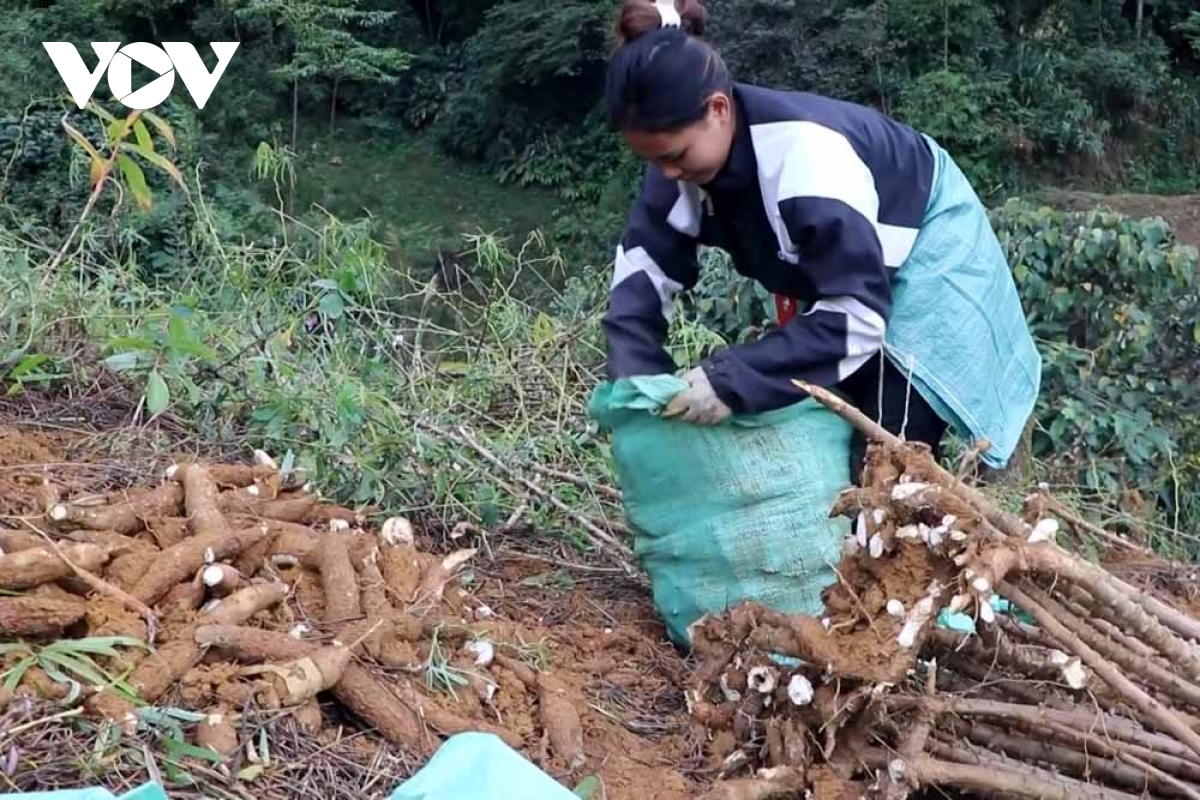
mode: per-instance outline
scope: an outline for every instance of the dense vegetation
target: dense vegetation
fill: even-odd
[[[303,460],[342,498],[400,503],[493,522],[512,511],[492,467],[475,467],[415,423],[472,421],[488,429],[486,447],[507,457],[603,476],[606,458],[581,409],[603,361],[596,313],[603,307],[607,261],[639,169],[597,112],[615,4],[612,0],[424,0],[410,4],[370,0],[74,0],[16,3],[0,32],[0,380],[15,394],[116,373],[143,399],[141,420],[176,413],[214,441],[251,440]],[[1048,368],[1033,443],[1041,478],[1178,529],[1200,520],[1200,434],[1193,378],[1199,343],[1196,251],[1179,246],[1162,223],[1001,204],[1005,197],[1043,182],[1169,191],[1200,187],[1200,15],[1189,0],[821,0],[718,0],[711,4],[714,39],[742,80],[819,91],[875,105],[944,140],[996,208],[994,220],[1012,260]],[[103,39],[203,42],[236,39],[243,44],[208,105],[198,112],[185,92],[132,123],[101,87],[88,111],[71,105],[39,42],[62,39],[81,45]],[[722,254],[711,251],[703,284],[683,306],[672,340],[682,364],[712,346],[752,336],[769,315],[768,297],[721,269]]]

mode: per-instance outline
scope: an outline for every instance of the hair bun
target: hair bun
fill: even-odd
[[[664,27],[663,15],[653,0],[624,0],[618,22],[616,34],[621,42],[628,42]],[[681,29],[687,34],[698,37],[703,37],[709,12],[699,0],[658,0],[662,3],[673,5],[679,16]]]

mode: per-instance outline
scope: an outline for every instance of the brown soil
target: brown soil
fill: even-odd
[[[1102,206],[1138,219],[1156,217],[1162,217],[1170,224],[1175,235],[1184,244],[1200,247],[1200,195],[1181,195],[1175,196],[1132,194],[1109,195],[1065,190],[1049,190],[1038,194],[1037,200],[1068,211],[1083,211]]]

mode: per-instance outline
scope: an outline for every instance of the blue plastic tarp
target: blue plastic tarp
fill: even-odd
[[[424,767],[394,791],[388,800],[512,800],[519,797],[523,800],[580,800],[574,793],[557,782],[493,734],[470,732],[456,735],[447,740]]]
[[[168,800],[167,796],[164,791],[158,784],[148,783],[128,792],[118,796],[103,788],[92,788],[26,793],[12,793],[0,795],[10,797],[20,797],[26,800]]]

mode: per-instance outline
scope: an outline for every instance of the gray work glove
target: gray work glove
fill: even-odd
[[[732,411],[715,393],[703,368],[698,366],[688,371],[682,378],[690,385],[674,397],[661,415],[670,418],[681,416],[684,421],[705,425],[717,425],[731,415]]]

